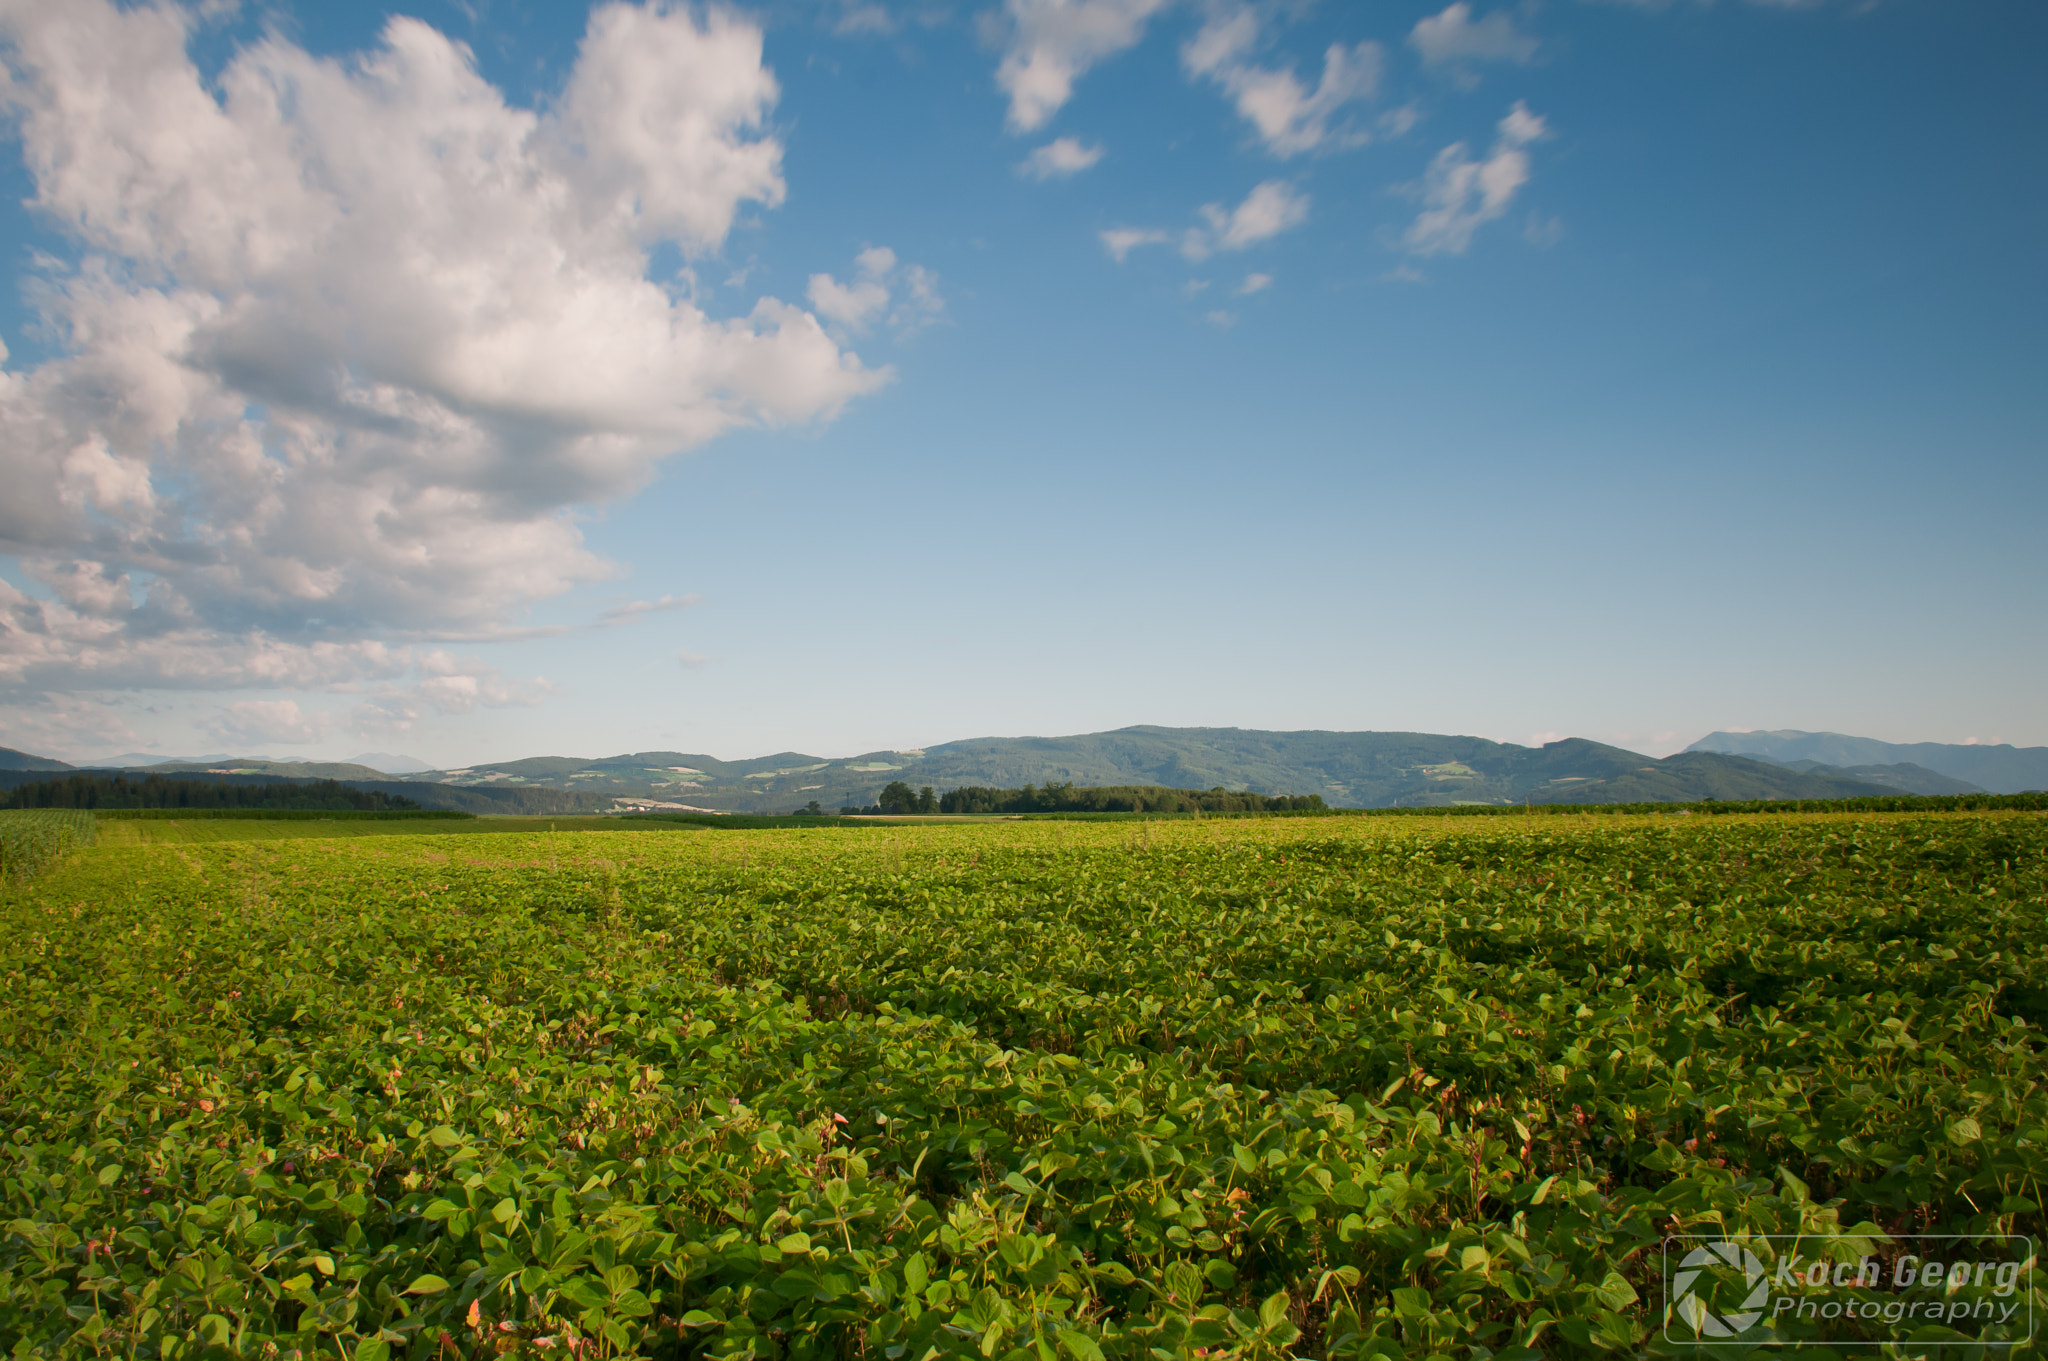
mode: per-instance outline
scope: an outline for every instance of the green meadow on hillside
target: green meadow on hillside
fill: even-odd
[[[110,820],[49,850],[39,874],[0,892],[0,1348],[16,1355],[415,1357],[462,1355],[1057,1358],[1630,1356],[1667,1349],[1658,1246],[1670,1232],[1922,1234],[2041,1234],[2048,1140],[2048,817],[1997,813],[1022,822],[728,831],[649,825]],[[2027,1336],[2020,1323],[1962,1322],[1895,1354],[1962,1357]],[[1770,1319],[1731,1354],[1813,1335],[1799,1319]],[[2017,1297],[2048,1315],[2032,1275]]]

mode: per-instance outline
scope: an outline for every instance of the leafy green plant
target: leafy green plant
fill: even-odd
[[[0,810],[0,881],[22,881],[44,870],[74,848],[93,845],[96,835],[96,825],[92,814],[67,810]]]
[[[149,1357],[494,1355],[989,1358],[1632,1356],[1652,1347],[1660,1321],[1655,1244],[1675,1228],[1713,1225],[1734,1236],[1826,1230],[2039,1233],[2048,1108],[2041,1081],[2048,966],[2048,823],[2021,814],[1937,817],[1052,823],[690,835],[651,829],[103,845],[0,897],[0,1189],[0,1344],[17,1352]]]

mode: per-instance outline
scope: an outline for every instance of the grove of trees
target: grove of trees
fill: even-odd
[[[1247,791],[1229,791],[1219,787],[1204,791],[1151,786],[1077,787],[1071,783],[1049,783],[1041,788],[1028,784],[1018,790],[968,786],[949,791],[938,801],[940,813],[991,814],[1051,812],[1210,812],[1325,811],[1326,804],[1320,795],[1264,795]]]
[[[419,810],[420,804],[409,798],[376,790],[361,790],[333,781],[245,784],[193,778],[182,779],[153,774],[140,779],[85,773],[21,785],[0,796],[0,809],[147,809],[151,808],[312,810],[317,811],[380,811]]]

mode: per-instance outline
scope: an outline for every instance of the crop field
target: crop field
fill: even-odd
[[[593,817],[551,818],[480,818],[461,820],[424,819],[393,821],[362,819],[302,820],[175,818],[100,821],[97,840],[104,845],[176,844],[429,835],[439,837],[537,832],[565,837],[577,832],[610,832],[628,827],[621,819]],[[686,826],[678,830],[697,830]]]
[[[383,829],[313,823],[104,823],[98,842],[0,894],[0,1352],[131,1357],[737,1356],[1100,1361],[1104,1358],[1633,1356],[1664,1349],[1659,1245],[1670,1232],[2041,1234],[2048,1140],[2048,816],[1988,814],[981,824],[804,831]],[[2038,1355],[2018,1321],[1955,1335],[1930,1325],[1905,1356]],[[1771,1341],[1799,1341],[1807,1324],[1771,1319]],[[2034,1275],[2019,1293],[2048,1315]]]
[[[56,862],[72,849],[93,844],[97,825],[91,815],[62,810],[0,810],[0,883],[24,881]]]

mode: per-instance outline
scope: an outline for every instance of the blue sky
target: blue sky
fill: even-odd
[[[118,751],[408,752],[436,764],[647,749],[824,755],[1141,723],[1461,732],[1520,742],[1577,734],[1662,754],[1717,728],[1803,727],[1902,740],[2043,742],[2048,241],[2048,10],[2025,2],[1385,4],[1132,0],[779,4],[716,11],[494,3],[121,9],[0,3],[11,80],[0,247],[17,283],[0,311],[8,387],[0,395],[0,743],[79,760]]]

